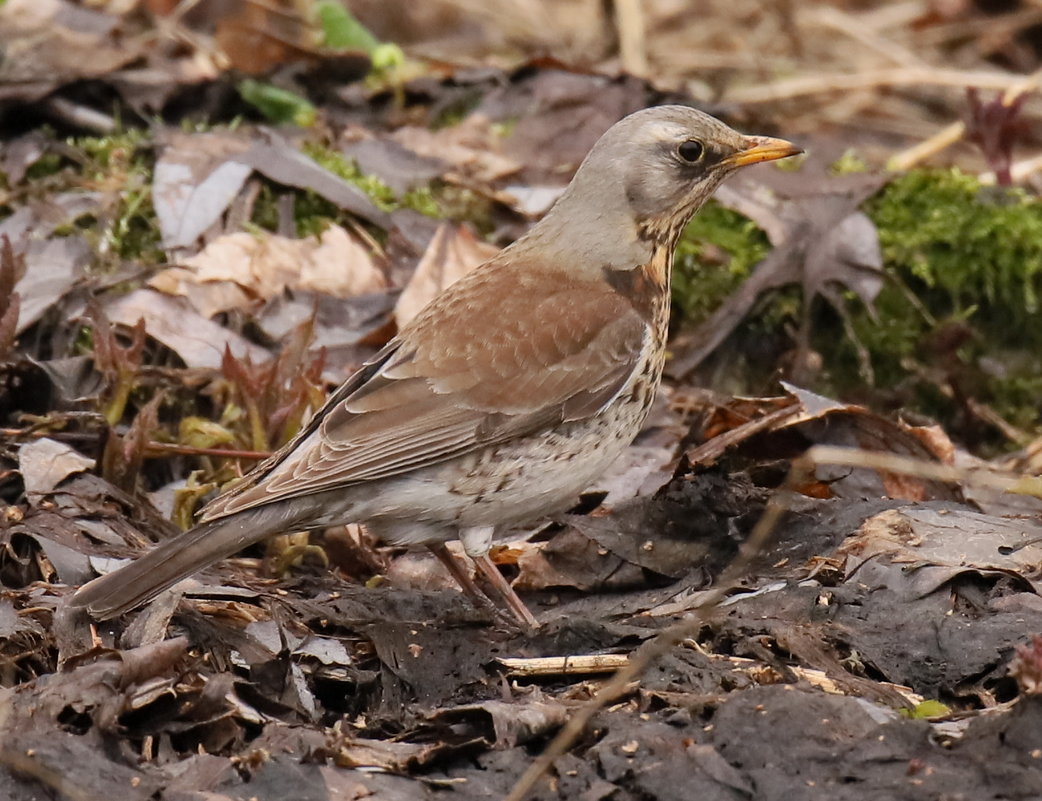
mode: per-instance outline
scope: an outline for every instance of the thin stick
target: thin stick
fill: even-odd
[[[621,59],[624,70],[634,75],[641,76],[648,75],[649,70],[646,52],[645,22],[640,0],[615,0],[615,7]]]
[[[629,663],[629,656],[622,654],[583,654],[566,656],[544,657],[501,658],[495,660],[507,669],[507,675],[527,677],[538,676],[561,676],[577,674],[589,674],[614,672]]]
[[[266,459],[273,454],[268,451],[241,450],[229,448],[209,448],[154,441],[149,441],[145,446],[146,454],[153,457],[164,453],[240,459],[258,461]],[[9,428],[0,428],[0,436],[33,439],[49,438],[65,442],[93,442],[98,440],[98,435],[87,432],[73,432]]]
[[[881,36],[870,28],[865,26],[864,21],[859,17],[855,17],[839,9],[828,6],[821,6],[812,14],[811,19],[823,26],[843,34],[860,43],[880,55],[901,66],[915,68],[928,66],[923,59],[887,37]]]
[[[81,105],[59,96],[52,96],[44,101],[44,107],[56,118],[71,125],[97,134],[106,135],[110,134],[118,128],[116,120],[112,117],[87,106]]]
[[[965,132],[965,122],[959,121],[949,125],[924,141],[904,151],[893,156],[887,163],[887,169],[891,171],[905,171],[944,150],[962,139]]]
[[[963,138],[966,128],[963,120],[951,124],[926,140],[892,157],[888,163],[888,169],[895,171],[907,170],[950,146]],[[1038,70],[1028,76],[1019,78],[1015,83],[1005,89],[1002,98],[1002,105],[1009,106],[1022,95],[1038,88],[1042,83],[1042,70]],[[984,89],[980,84],[969,83],[965,86],[977,86]]]
[[[163,453],[234,458],[257,461],[261,461],[271,456],[271,452],[265,451],[241,450],[226,448],[212,448],[198,447],[169,443],[150,441],[145,445],[146,453],[151,456]]]
[[[850,91],[859,89],[907,86],[946,86],[961,89],[971,86],[1008,92],[1024,81],[1023,77],[997,72],[905,67],[864,71],[859,73],[832,75],[809,75],[769,84],[736,89],[728,93],[726,101],[740,104],[758,104],[789,100],[810,95]]]
[[[832,446],[813,446],[802,456],[815,465],[824,464],[867,468],[952,483],[962,483],[1009,493],[1042,497],[1042,477],[985,469],[964,468],[881,452]]]

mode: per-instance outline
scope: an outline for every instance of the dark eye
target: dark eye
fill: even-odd
[[[696,140],[690,139],[681,143],[678,147],[678,155],[685,161],[691,163],[699,161],[704,154],[704,147],[702,143]]]

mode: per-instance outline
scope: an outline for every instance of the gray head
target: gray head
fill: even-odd
[[[570,241],[580,243],[585,254],[603,263],[640,257],[631,254],[643,243],[645,249],[653,243],[672,245],[683,226],[728,175],[742,166],[798,154],[801,150],[785,140],[742,135],[713,117],[687,106],[670,105],[649,108],[632,114],[615,124],[600,138],[581,165],[566,192],[536,230],[540,241],[565,235]]]

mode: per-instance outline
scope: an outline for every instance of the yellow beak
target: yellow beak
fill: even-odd
[[[739,167],[767,161],[771,161],[799,154],[803,152],[801,148],[786,140],[762,136],[747,136],[745,140],[746,147],[731,156],[724,159],[724,163]]]

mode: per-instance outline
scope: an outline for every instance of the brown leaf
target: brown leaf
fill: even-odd
[[[42,240],[30,241],[24,252],[25,274],[18,282],[16,289],[21,299],[21,308],[17,328],[20,333],[39,320],[48,310],[56,305],[84,276],[93,254],[85,238],[78,236],[67,236]]]
[[[105,76],[140,57],[146,44],[144,39],[123,36],[115,17],[61,0],[9,0],[0,7],[0,50],[5,55],[0,62],[0,99],[34,100],[43,97],[62,84],[86,78]]]
[[[102,476],[119,488],[131,494],[137,489],[140,478],[148,444],[158,424],[158,412],[163,396],[159,392],[138,413],[126,434],[121,436],[113,430],[105,444],[105,448],[102,457]]]
[[[939,452],[929,439],[924,439],[916,429],[880,416],[861,406],[844,403],[783,383],[790,395],[788,399],[771,398],[758,400],[736,399],[733,404],[740,414],[715,407],[706,411],[703,427],[704,442],[687,450],[686,457],[694,467],[716,464],[726,455],[759,465],[775,464],[796,458],[813,444],[833,444],[933,461],[946,458],[942,447]],[[805,484],[809,494],[818,498],[826,494],[821,482],[826,483],[833,496],[852,498],[885,496],[913,500],[941,499],[957,501],[961,497],[958,489],[944,483],[867,468],[835,468],[818,466],[815,479]],[[746,421],[733,426],[742,417]],[[723,418],[733,421],[724,425]]]
[[[101,305],[92,299],[88,305],[88,314],[91,320],[95,367],[111,381],[117,380],[121,374],[134,372],[139,368],[145,340],[145,320],[140,316],[134,324],[131,344],[122,346],[117,339],[114,329]]]
[[[447,165],[442,159],[430,156],[422,156],[390,139],[376,138],[359,131],[354,139],[341,146],[341,154],[355,162],[362,173],[376,177],[396,192],[404,193],[427,184],[444,173]]]
[[[42,438],[22,445],[18,452],[19,470],[22,475],[26,496],[33,505],[43,496],[50,492],[69,476],[93,468],[95,460],[85,456],[66,444],[47,438]]]
[[[168,135],[168,140],[155,166],[152,190],[153,203],[165,248],[188,247],[220,219],[227,207],[240,191],[253,170],[251,166],[233,158],[249,149],[251,142],[245,135],[235,132],[221,131],[198,134],[175,132]]]
[[[395,311],[395,320],[400,330],[434,297],[454,282],[498,253],[499,249],[477,239],[466,226],[454,226],[444,222],[437,230],[433,239],[419,262],[413,275],[400,296]]]
[[[223,14],[217,22],[216,40],[221,49],[230,59],[234,68],[247,74],[256,75],[266,72],[282,63],[298,60],[309,42],[309,32],[307,24],[291,3],[284,0],[276,0],[267,6],[250,2],[236,4],[232,13]]]
[[[16,257],[9,238],[4,234],[0,246],[0,359],[4,358],[15,342],[20,308],[20,298],[14,287],[25,273],[24,257]]]
[[[904,587],[892,586],[894,590],[916,598],[934,591],[956,575],[970,571],[982,573],[1007,573],[1031,582],[1037,574],[1037,566],[1042,560],[1042,526],[1030,521],[1009,519],[960,508],[942,509],[926,507],[909,506],[883,512],[865,521],[857,532],[842,543],[835,553],[846,558],[844,571],[848,579],[856,576],[866,562],[881,560],[901,567]]]
[[[145,319],[148,334],[178,354],[188,367],[219,368],[225,347],[230,347],[233,353],[250,356],[255,362],[266,361],[271,356],[266,350],[250,342],[243,337],[201,316],[183,299],[170,297],[149,289],[139,289],[106,304],[105,310],[115,323],[134,325],[138,319]]]
[[[182,266],[163,270],[148,283],[166,294],[186,296],[204,317],[211,317],[219,312],[245,308],[281,295],[285,290],[312,291],[343,298],[381,291],[387,287],[387,281],[369,249],[342,227],[329,226],[318,238],[294,239],[273,234],[257,235],[241,232],[218,237],[195,256],[182,260]]]
[[[424,158],[436,159],[449,165],[451,169],[445,177],[466,183],[474,182],[486,186],[515,173],[521,168],[521,163],[499,153],[499,137],[494,131],[489,118],[473,113],[460,124],[434,131],[425,127],[411,126],[400,128],[392,134],[392,139],[403,147]]]

